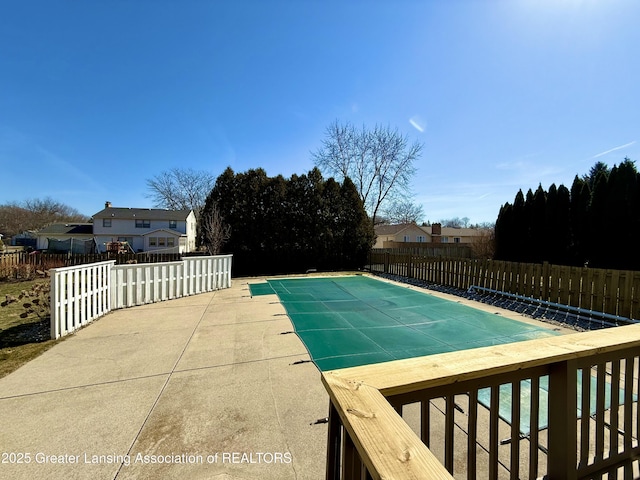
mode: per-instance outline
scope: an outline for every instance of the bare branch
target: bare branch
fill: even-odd
[[[149,192],[146,197],[153,199],[155,207],[165,208],[171,210],[193,210],[198,219],[207,196],[215,184],[215,177],[211,174],[205,171],[197,171],[190,169],[173,168],[171,170],[162,172],[154,177],[147,180],[147,185]]]
[[[416,172],[414,162],[419,159],[423,146],[417,142],[410,145],[406,136],[402,136],[397,130],[376,125],[373,130],[368,130],[363,126],[362,130],[358,130],[350,123],[341,125],[336,121],[327,128],[327,138],[323,140],[322,147],[312,155],[316,166],[330,175],[337,176],[339,180],[349,177],[355,184],[363,203],[374,223],[376,217],[383,206],[391,201],[406,199],[411,193],[410,187],[411,181]]]
[[[216,204],[213,204],[213,206],[201,219],[201,229],[205,245],[210,255],[216,255],[220,253],[223,246],[229,239],[231,235],[231,231],[230,226],[225,223]]]

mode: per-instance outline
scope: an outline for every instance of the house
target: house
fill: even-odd
[[[442,227],[440,223],[435,223],[429,226],[420,226],[413,223],[411,224],[383,225],[379,225],[375,227],[376,241],[373,248],[390,248],[400,246],[399,243],[459,244],[470,245],[477,242],[482,238],[486,237],[486,229],[466,228]]]
[[[36,248],[39,250],[45,250],[56,253],[94,253],[96,249],[93,234],[93,224],[89,223],[54,223],[40,229],[36,233]]]
[[[384,248],[386,243],[392,242],[397,243],[419,243],[432,242],[432,235],[414,223],[408,224],[384,225],[379,225],[375,227],[376,241],[373,248]]]
[[[113,207],[110,202],[106,202],[104,209],[93,215],[93,234],[100,252],[105,252],[109,243],[116,242],[126,242],[136,252],[181,253],[196,251],[196,219],[192,210],[177,210]]]
[[[445,243],[468,244],[474,243],[478,238],[483,236],[487,229],[448,227],[443,227],[438,223],[434,223],[433,225],[420,227],[425,231],[433,238],[435,243]]]

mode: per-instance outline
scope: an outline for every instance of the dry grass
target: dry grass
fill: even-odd
[[[0,282],[0,378],[7,375],[34,358],[38,356],[59,341],[50,340],[50,320],[48,316],[39,317],[36,313],[27,314],[22,301],[6,302],[8,297],[18,297],[22,291],[32,290],[35,285],[49,282],[49,278],[18,282]]]

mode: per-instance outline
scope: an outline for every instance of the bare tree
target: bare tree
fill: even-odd
[[[27,230],[35,230],[46,226],[53,223],[64,222],[86,222],[89,220],[87,216],[83,215],[77,210],[63,203],[56,201],[49,197],[41,199],[29,199],[19,203],[14,202],[0,205],[0,232],[8,237],[15,235]]]
[[[493,259],[495,254],[495,232],[493,228],[480,228],[477,236],[473,238],[471,248],[474,258],[489,259]]]
[[[465,220],[466,219],[468,224],[468,218],[462,219],[458,217],[453,217],[455,218],[446,219],[442,219],[438,222],[443,226],[441,227],[456,228],[463,228]]]
[[[378,215],[386,204],[395,201],[405,201],[410,194],[410,183],[416,172],[414,163],[420,156],[423,145],[416,142],[410,145],[408,138],[389,127],[375,126],[373,130],[368,130],[364,127],[359,131],[351,123],[342,124],[335,120],[327,129],[325,138],[320,149],[312,154],[316,166],[329,175],[338,177],[339,181],[348,176],[355,185],[374,226]]]
[[[153,199],[155,206],[172,210],[193,210],[197,219],[199,219],[201,210],[204,205],[207,196],[215,184],[215,177],[208,172],[189,169],[174,168],[161,173],[146,181],[149,192],[147,197]]]
[[[205,245],[210,255],[216,255],[220,253],[223,246],[229,239],[231,235],[231,231],[230,226],[226,224],[215,202],[210,210],[209,208],[203,215],[201,219],[201,231],[204,245]]]
[[[423,206],[409,201],[398,201],[391,204],[391,206],[385,211],[386,215],[385,216],[389,223],[396,224],[419,223],[424,216]]]

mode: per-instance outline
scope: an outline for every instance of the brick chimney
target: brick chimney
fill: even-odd
[[[441,243],[442,228],[441,223],[433,223],[432,226],[432,242],[435,243]]]
[[[112,206],[111,202],[107,201],[105,203],[105,208],[111,208]]]

